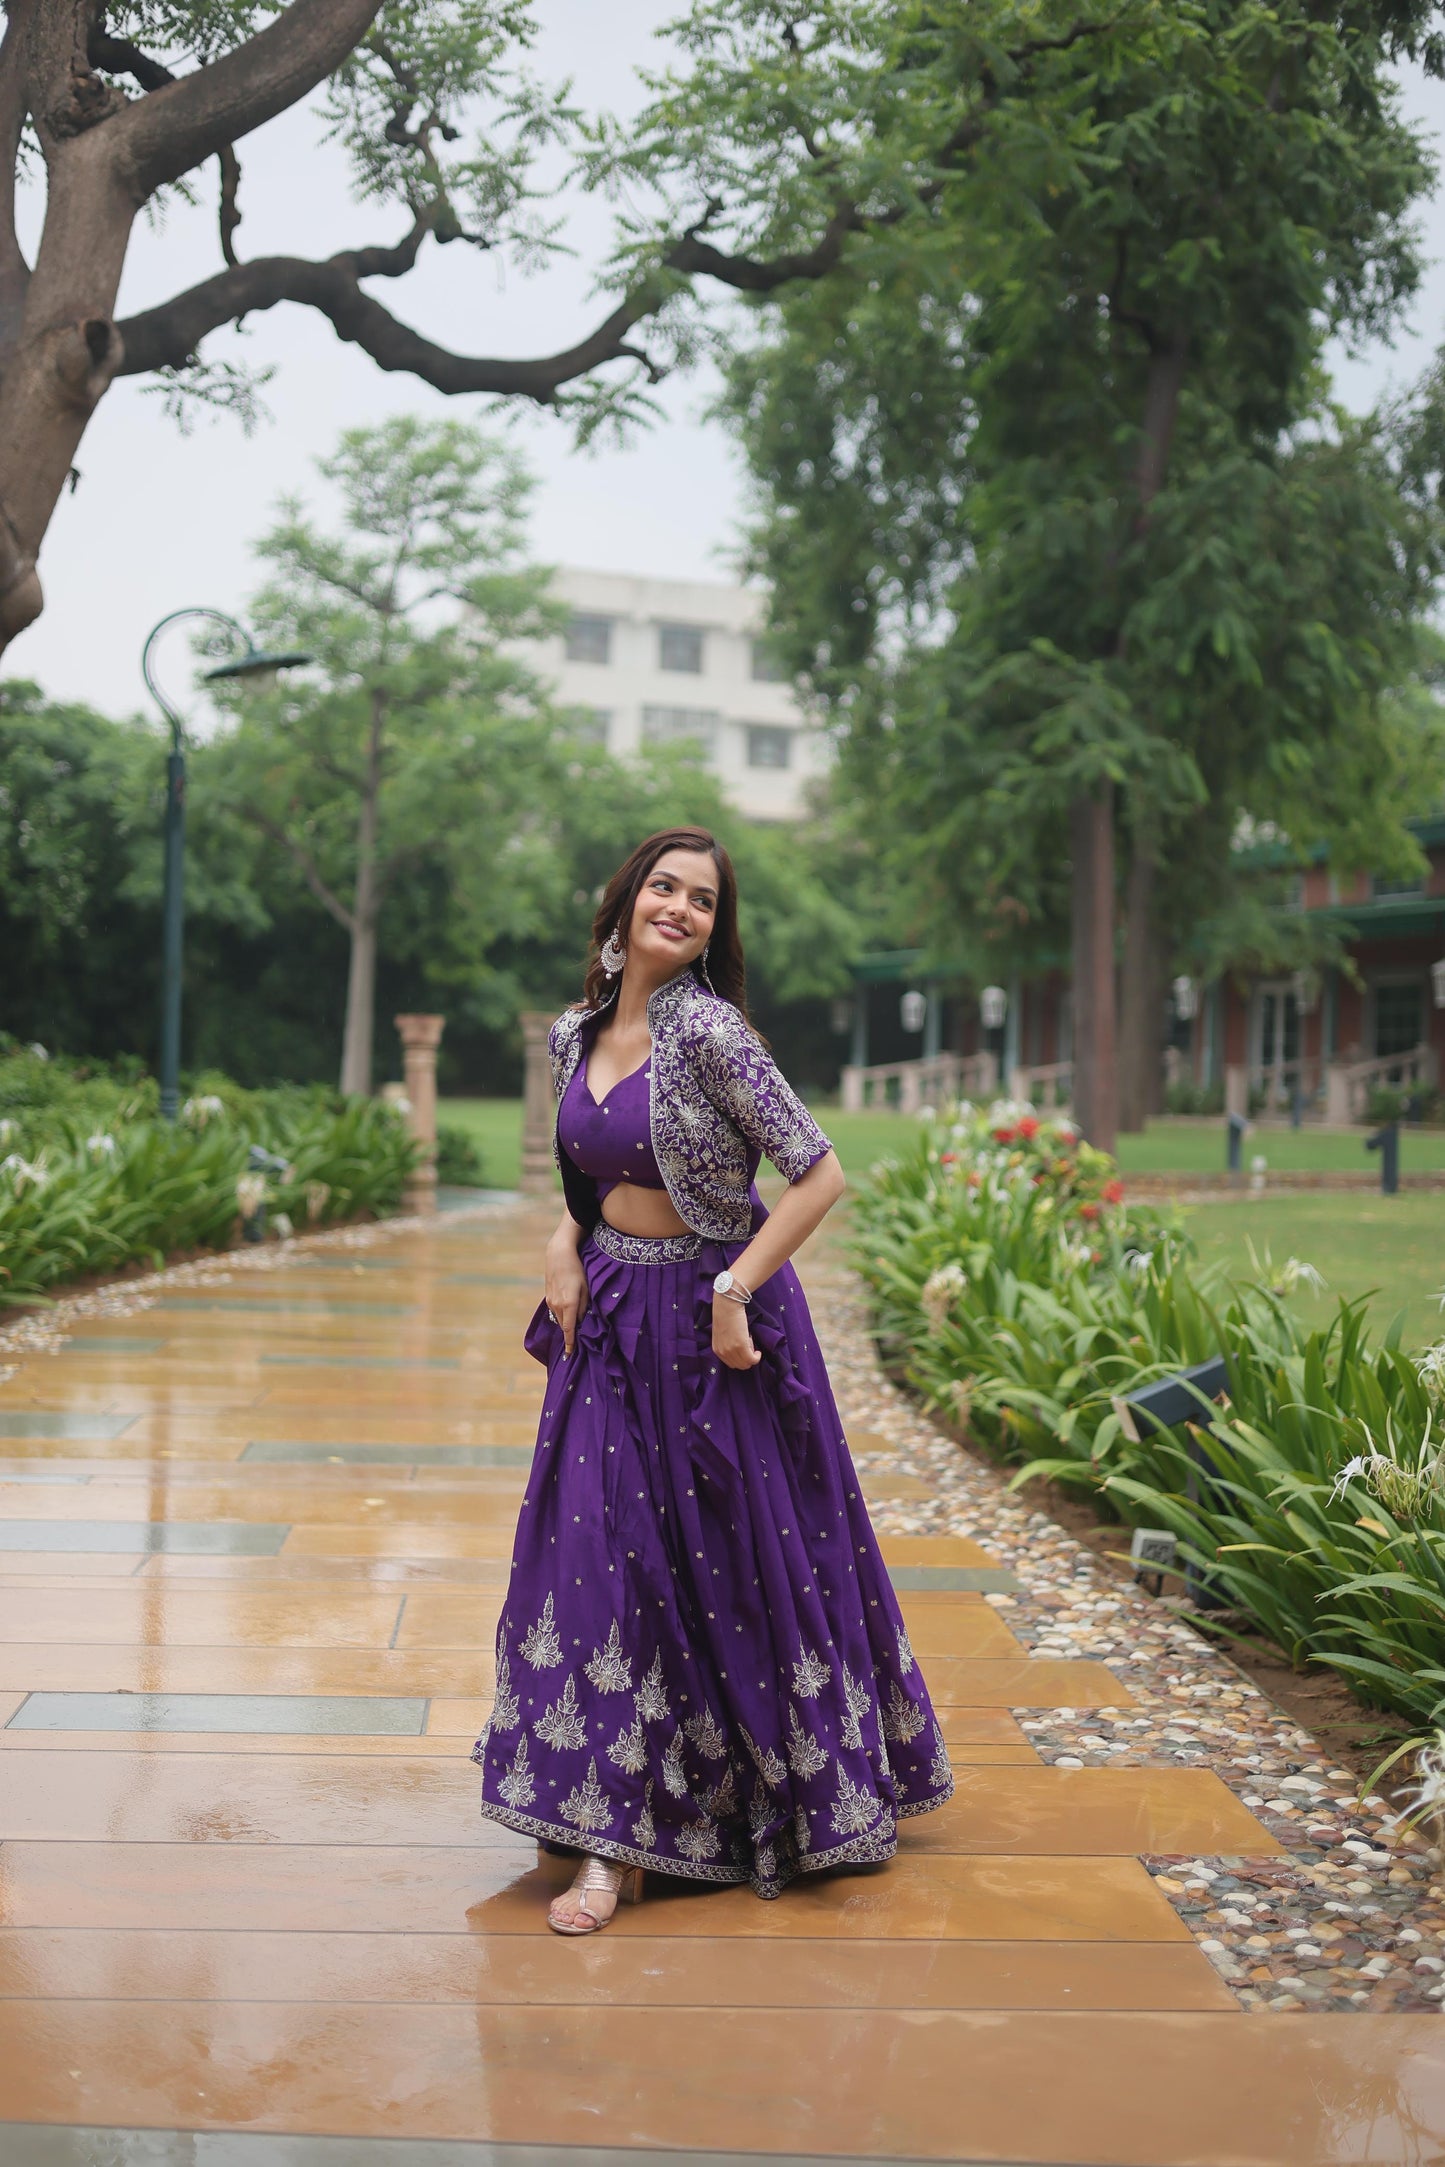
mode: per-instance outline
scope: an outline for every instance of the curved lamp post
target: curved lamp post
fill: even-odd
[[[242,645],[239,655],[205,672],[205,682],[258,677],[307,663],[311,657],[302,653],[271,654],[257,649],[242,624],[224,612],[202,606],[182,608],[167,615],[152,629],[144,644],[141,665],[144,682],[171,728],[171,750],[168,757],[164,841],[163,919],[163,981],[160,1071],[160,1110],[163,1119],[174,1121],[178,1114],[182,988],[184,819],[185,815],[185,720],[158,684],[152,668],[152,653],[160,636],[180,621],[203,618],[228,629]]]

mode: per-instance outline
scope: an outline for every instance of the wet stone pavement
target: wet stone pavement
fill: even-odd
[[[906,1826],[890,1866],[805,1880],[776,1903],[659,1880],[595,1942],[558,1942],[541,1921],[566,1866],[477,1816],[469,1749],[492,1695],[491,1641],[537,1416],[540,1374],[521,1352],[547,1219],[498,1198],[438,1220],[347,1231],[207,1261],[83,1297],[0,1333],[0,2163],[20,2167],[639,2167],[664,2163],[949,2160],[1040,2167],[1241,2167],[1445,2160],[1445,1902],[1424,1845],[1396,1842],[1327,1753],[1166,1608],[1133,1591],[926,1421],[878,1370],[855,1287],[825,1241],[801,1261],[861,1475],[959,1779],[950,1807]]]

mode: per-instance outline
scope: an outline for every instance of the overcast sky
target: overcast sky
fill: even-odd
[[[49,692],[120,712],[142,703],[138,651],[158,618],[187,603],[206,603],[241,614],[257,576],[250,549],[283,490],[315,491],[310,463],[342,429],[399,412],[478,412],[480,401],[447,401],[407,376],[387,376],[310,312],[288,306],[257,318],[243,341],[220,333],[206,351],[242,350],[253,363],[279,366],[264,396],[274,418],[248,440],[231,420],[205,421],[186,439],[139,382],[123,381],[108,393],[78,453],[79,487],[61,501],[41,559],[47,611],[7,654],[5,672],[37,679]],[[663,386],[664,419],[622,451],[577,454],[563,424],[544,415],[511,411],[503,422],[539,477],[533,520],[534,554],[545,561],[665,576],[726,578],[741,503],[739,464],[721,429],[700,418],[709,384],[698,376]],[[570,229],[579,259],[522,281],[460,245],[429,252],[411,278],[380,289],[397,312],[457,350],[507,355],[547,352],[571,342],[596,316],[588,276],[606,241],[608,213],[585,205]],[[287,116],[243,143],[241,254],[324,253],[398,236],[398,214],[350,204],[341,161],[319,148],[313,115]],[[545,32],[533,66],[547,80],[572,74],[587,105],[626,112],[639,102],[633,69],[660,61],[655,28],[677,13],[680,0],[537,0]],[[162,233],[138,225],[122,290],[120,314],[151,304],[217,269],[213,168],[204,176],[205,209],[172,212]],[[1432,264],[1408,341],[1339,365],[1339,387],[1351,405],[1366,406],[1389,384],[1408,382],[1445,331],[1445,207],[1438,197],[1427,215],[1426,245]],[[1445,130],[1445,85],[1410,83],[1409,109],[1437,135]],[[165,676],[183,684],[188,660],[180,637]]]

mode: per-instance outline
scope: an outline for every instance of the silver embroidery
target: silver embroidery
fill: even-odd
[[[554,1621],[554,1596],[548,1592],[540,1619],[524,1634],[519,1653],[522,1659],[535,1669],[551,1669],[563,1662],[563,1652]]]
[[[661,1771],[664,1786],[672,1797],[684,1797],[689,1789],[684,1768],[684,1738],[682,1730],[678,1728],[664,1754]]]
[[[514,1757],[507,1772],[498,1782],[498,1792],[508,1805],[521,1810],[534,1802],[536,1795],[536,1787],[528,1762],[527,1736],[523,1731]]]
[[[845,1715],[841,1730],[841,1741],[845,1749],[860,1750],[863,1744],[859,1718],[870,1710],[874,1697],[866,1681],[853,1679],[846,1663],[842,1667],[842,1681],[845,1704]]]
[[[729,1766],[716,1786],[702,1795],[700,1803],[704,1811],[714,1819],[725,1819],[737,1812],[739,1808],[734,1769]]]
[[[715,1858],[721,1849],[721,1836],[715,1825],[705,1820],[683,1826],[676,1836],[676,1848],[682,1854],[695,1862]]]
[[[687,1720],[683,1727],[687,1735],[706,1758],[715,1760],[723,1758],[726,1752],[726,1738],[710,1711],[706,1710]]]
[[[906,1629],[901,1624],[897,1629],[897,1642],[900,1668],[905,1678],[911,1674],[915,1666],[915,1660]]]
[[[578,1708],[575,1676],[569,1673],[560,1700],[549,1707],[533,1726],[534,1733],[542,1742],[556,1749],[575,1749],[586,1743],[586,1727]]]
[[[639,1716],[645,1721],[667,1722],[671,1720],[671,1712],[664,1688],[661,1651],[658,1650],[648,1671],[633,1696]]]
[[[750,1834],[756,1841],[774,1818],[774,1804],[764,1781],[761,1777],[755,1782],[749,1803],[748,1813]]]
[[[759,1747],[745,1727],[738,1726],[744,1744],[766,1783],[776,1787],[784,1781],[787,1772],[783,1760],[770,1748],[765,1751]]]
[[[800,1854],[807,1854],[811,1844],[811,1830],[806,1809],[799,1805],[794,1818],[794,1826],[796,1845]]]
[[[828,1756],[815,1737],[806,1731],[794,1704],[789,1710],[789,1729],[786,1747],[788,1761],[795,1775],[809,1779],[827,1765]]]
[[[808,1699],[816,1698],[829,1682],[832,1676],[831,1667],[799,1640],[800,1660],[793,1665],[792,1691],[801,1698]]]
[[[926,1717],[923,1710],[908,1700],[896,1680],[891,1683],[888,1703],[882,1714],[882,1728],[884,1736],[899,1743],[909,1743],[924,1728]]]
[[[585,1675],[600,1692],[618,1692],[631,1690],[631,1667],[629,1659],[622,1654],[618,1623],[614,1618],[604,1649],[594,1649],[592,1657],[584,1666]]]
[[[509,1663],[506,1654],[502,1652],[497,1664],[494,1702],[489,1729],[499,1733],[506,1733],[516,1728],[520,1711],[519,1696],[511,1691]]]
[[[693,1234],[652,1237],[627,1234],[600,1219],[591,1231],[595,1246],[617,1261],[634,1265],[653,1266],[693,1260],[701,1254],[703,1237]]]
[[[558,1809],[563,1819],[585,1831],[604,1829],[612,1826],[615,1817],[607,1804],[598,1781],[596,1758],[590,1761],[586,1780],[574,1788]]]
[[[952,1770],[941,1728],[935,1720],[933,1728],[935,1753],[930,1770],[930,1784],[935,1788],[952,1788]]]
[[[632,1832],[635,1843],[645,1851],[654,1850],[656,1843],[656,1832],[651,1808],[654,1786],[650,1780],[645,1787],[644,1805]]]
[[[872,1827],[882,1812],[881,1802],[868,1791],[853,1783],[841,1763],[838,1768],[839,1790],[831,1811],[831,1823],[835,1832],[841,1835],[860,1834]]]
[[[631,1726],[623,1730],[607,1749],[607,1757],[617,1766],[629,1774],[641,1773],[647,1766],[648,1755],[641,1720],[635,1717]]]
[[[775,1878],[777,1870],[776,1851],[771,1843],[760,1846],[756,1851],[754,1857],[754,1869],[758,1878],[766,1881]]]

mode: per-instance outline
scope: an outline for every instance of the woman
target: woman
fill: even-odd
[[[566,1209],[546,1251],[546,1292],[525,1344],[549,1369],[545,1404],[498,1635],[494,1712],[472,1755],[483,1768],[482,1814],[584,1858],[573,1885],[551,1905],[549,1923],[558,1933],[587,1934],[608,1924],[620,1895],[640,1894],[640,1867],[775,1895],[798,1873],[892,1856],[898,1819],[943,1805],[953,1790],[947,1754],[868,1520],[792,1257],[844,1191],[834,1151],[746,1021],[734,869],[710,833],[683,827],[648,838],[610,881],[598,910],[583,1003],[560,1016],[549,1038],[559,1110],[556,1144]],[[762,1153],[791,1184],[769,1217],[752,1183]]]

